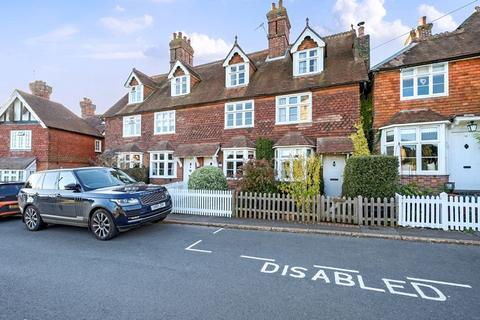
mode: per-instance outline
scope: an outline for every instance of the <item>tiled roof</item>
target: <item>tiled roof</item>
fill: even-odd
[[[21,170],[25,169],[37,159],[34,157],[0,157],[0,169]]]
[[[137,144],[133,143],[127,143],[113,150],[115,152],[142,152],[143,154],[143,151]]]
[[[293,132],[285,134],[282,138],[280,138],[274,145],[274,147],[278,147],[297,146],[314,146],[315,142],[311,139],[307,137],[306,137],[300,132]]]
[[[436,62],[439,61],[449,61],[447,60],[476,56],[480,56],[480,9],[477,8],[474,13],[455,30],[451,32],[447,32],[432,36],[424,40],[414,42],[410,45],[385,61],[372,68],[373,71],[385,70]]]
[[[105,131],[105,122],[100,115],[93,115],[95,116],[90,116],[86,118],[83,118],[83,120],[87,122],[90,126],[94,128],[99,132],[103,134]]]
[[[18,90],[17,91],[18,93],[32,109],[35,113],[47,127],[94,136],[99,137],[103,137],[99,131],[98,131],[63,105],[59,103],[40,97]]]
[[[150,148],[149,147],[149,151],[173,151],[174,149],[171,144],[170,142],[166,141],[160,141]]]
[[[253,142],[245,136],[235,136],[237,137],[232,137],[228,142],[222,145],[222,148],[255,148],[255,143]]]
[[[321,74],[304,77],[293,77],[292,59],[290,55],[282,59],[265,62],[269,51],[267,49],[247,55],[257,70],[251,75],[249,84],[243,87],[225,88],[225,71],[222,60],[190,68],[198,74],[201,80],[191,89],[191,93],[185,96],[171,97],[170,83],[167,78],[167,74],[151,77],[157,84],[158,89],[153,93],[141,104],[128,105],[127,95],[122,98],[103,115],[107,117],[113,117],[122,115],[171,109],[214,102],[249,98],[287,93],[361,82],[368,80],[367,68],[364,61],[355,57],[353,48],[355,36],[355,31],[324,37],[326,44],[326,54],[324,70]]]
[[[201,144],[183,144],[176,147],[174,151],[174,156],[179,158],[192,157],[211,157],[215,155],[220,147],[220,145],[216,143],[205,143]]]
[[[155,88],[157,85],[157,83],[150,77],[137,69],[133,68],[133,73],[137,76],[139,81],[144,85],[151,86],[149,87]]]
[[[429,109],[413,109],[411,110],[404,110],[400,111],[393,115],[385,126],[403,124],[428,122],[443,121],[449,120],[449,118]]]
[[[353,152],[353,144],[352,140],[348,137],[344,136],[335,136],[333,137],[322,137],[317,139],[317,153],[322,154],[345,154]]]

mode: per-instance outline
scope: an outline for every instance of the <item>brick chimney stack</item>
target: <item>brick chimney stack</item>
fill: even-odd
[[[193,67],[193,59],[194,51],[191,45],[191,40],[182,34],[182,31],[177,33],[173,33],[173,39],[169,42],[170,50],[170,67],[173,67],[177,60],[179,60],[183,63],[189,66]]]
[[[38,80],[29,84],[29,87],[33,95],[41,97],[50,100],[50,96],[52,92],[52,87],[47,85],[45,81]]]
[[[417,35],[418,40],[424,40],[432,36],[432,31],[433,23],[427,23],[427,18],[426,16],[422,16],[419,20],[416,33]]]
[[[274,58],[284,56],[289,47],[289,39],[291,26],[286,9],[283,5],[283,1],[279,0],[277,7],[274,1],[272,4],[271,10],[267,13],[268,27],[268,33],[269,53],[268,58]]]
[[[82,118],[85,119],[90,117],[95,116],[96,107],[97,106],[93,104],[91,99],[84,97],[82,101],[80,101],[81,115]]]
[[[359,59],[363,59],[365,62],[368,68],[370,68],[370,35],[366,34],[365,33],[365,22],[361,22],[357,24],[358,27],[357,36],[354,41],[355,57]]]

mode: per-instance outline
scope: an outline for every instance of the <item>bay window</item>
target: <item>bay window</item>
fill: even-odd
[[[150,178],[176,178],[176,172],[175,159],[172,151],[165,151],[161,152],[154,152],[150,153]]]
[[[254,149],[223,149],[224,155],[224,173],[227,178],[236,178],[241,172],[241,168],[245,162],[254,158],[255,154]]]
[[[157,134],[171,134],[175,133],[175,118],[176,114],[175,111],[166,111],[164,112],[156,112],[154,118],[155,116],[154,133]]]
[[[294,161],[301,158],[306,160],[313,152],[312,148],[308,147],[279,147],[275,149],[275,169],[277,176],[278,180],[290,180],[293,176],[293,171]]]
[[[284,96],[280,96],[276,98],[276,124],[293,124],[298,123],[311,122],[312,118],[312,93],[303,93],[299,94]]]
[[[117,164],[118,168],[123,169],[138,168],[142,168],[143,166],[143,154],[141,153],[119,153],[117,156]]]
[[[443,174],[445,170],[445,142],[444,125],[425,125],[412,127],[410,126],[401,126],[387,129],[382,131],[382,153],[388,155],[394,155],[399,157],[400,170],[400,174]]]
[[[401,70],[401,100],[435,97],[448,95],[448,63],[439,63],[430,65],[408,68]]]
[[[236,64],[227,66],[226,69],[226,86],[229,87],[233,87],[247,85],[249,82],[249,67],[248,63],[239,63],[241,64]]]
[[[182,75],[184,76],[173,77],[171,81],[171,96],[178,96],[185,95],[190,93],[190,76],[188,75]]]
[[[133,137],[140,136],[141,134],[141,115],[136,115],[132,116],[127,116],[123,117],[123,137]]]
[[[225,128],[229,129],[232,128],[238,128],[253,127],[254,119],[254,101],[245,101],[243,102],[229,103],[225,104]]]
[[[10,133],[10,149],[13,150],[31,150],[31,138],[32,140],[31,130],[12,130]]]
[[[143,102],[143,85],[136,85],[130,87],[129,96],[129,104],[131,104]]]

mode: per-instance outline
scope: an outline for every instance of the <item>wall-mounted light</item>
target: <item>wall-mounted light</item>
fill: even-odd
[[[476,132],[477,130],[477,124],[473,122],[475,121],[471,121],[467,126],[468,131],[471,132]]]

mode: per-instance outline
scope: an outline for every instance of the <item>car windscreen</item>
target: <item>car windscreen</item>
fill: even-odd
[[[21,184],[8,184],[4,185],[0,185],[0,195],[5,196],[16,196],[19,192],[23,185]]]
[[[108,169],[87,169],[85,170],[80,170],[76,171],[76,175],[85,189],[90,190],[123,185],[127,184],[136,183],[136,181],[125,173],[120,170]]]

